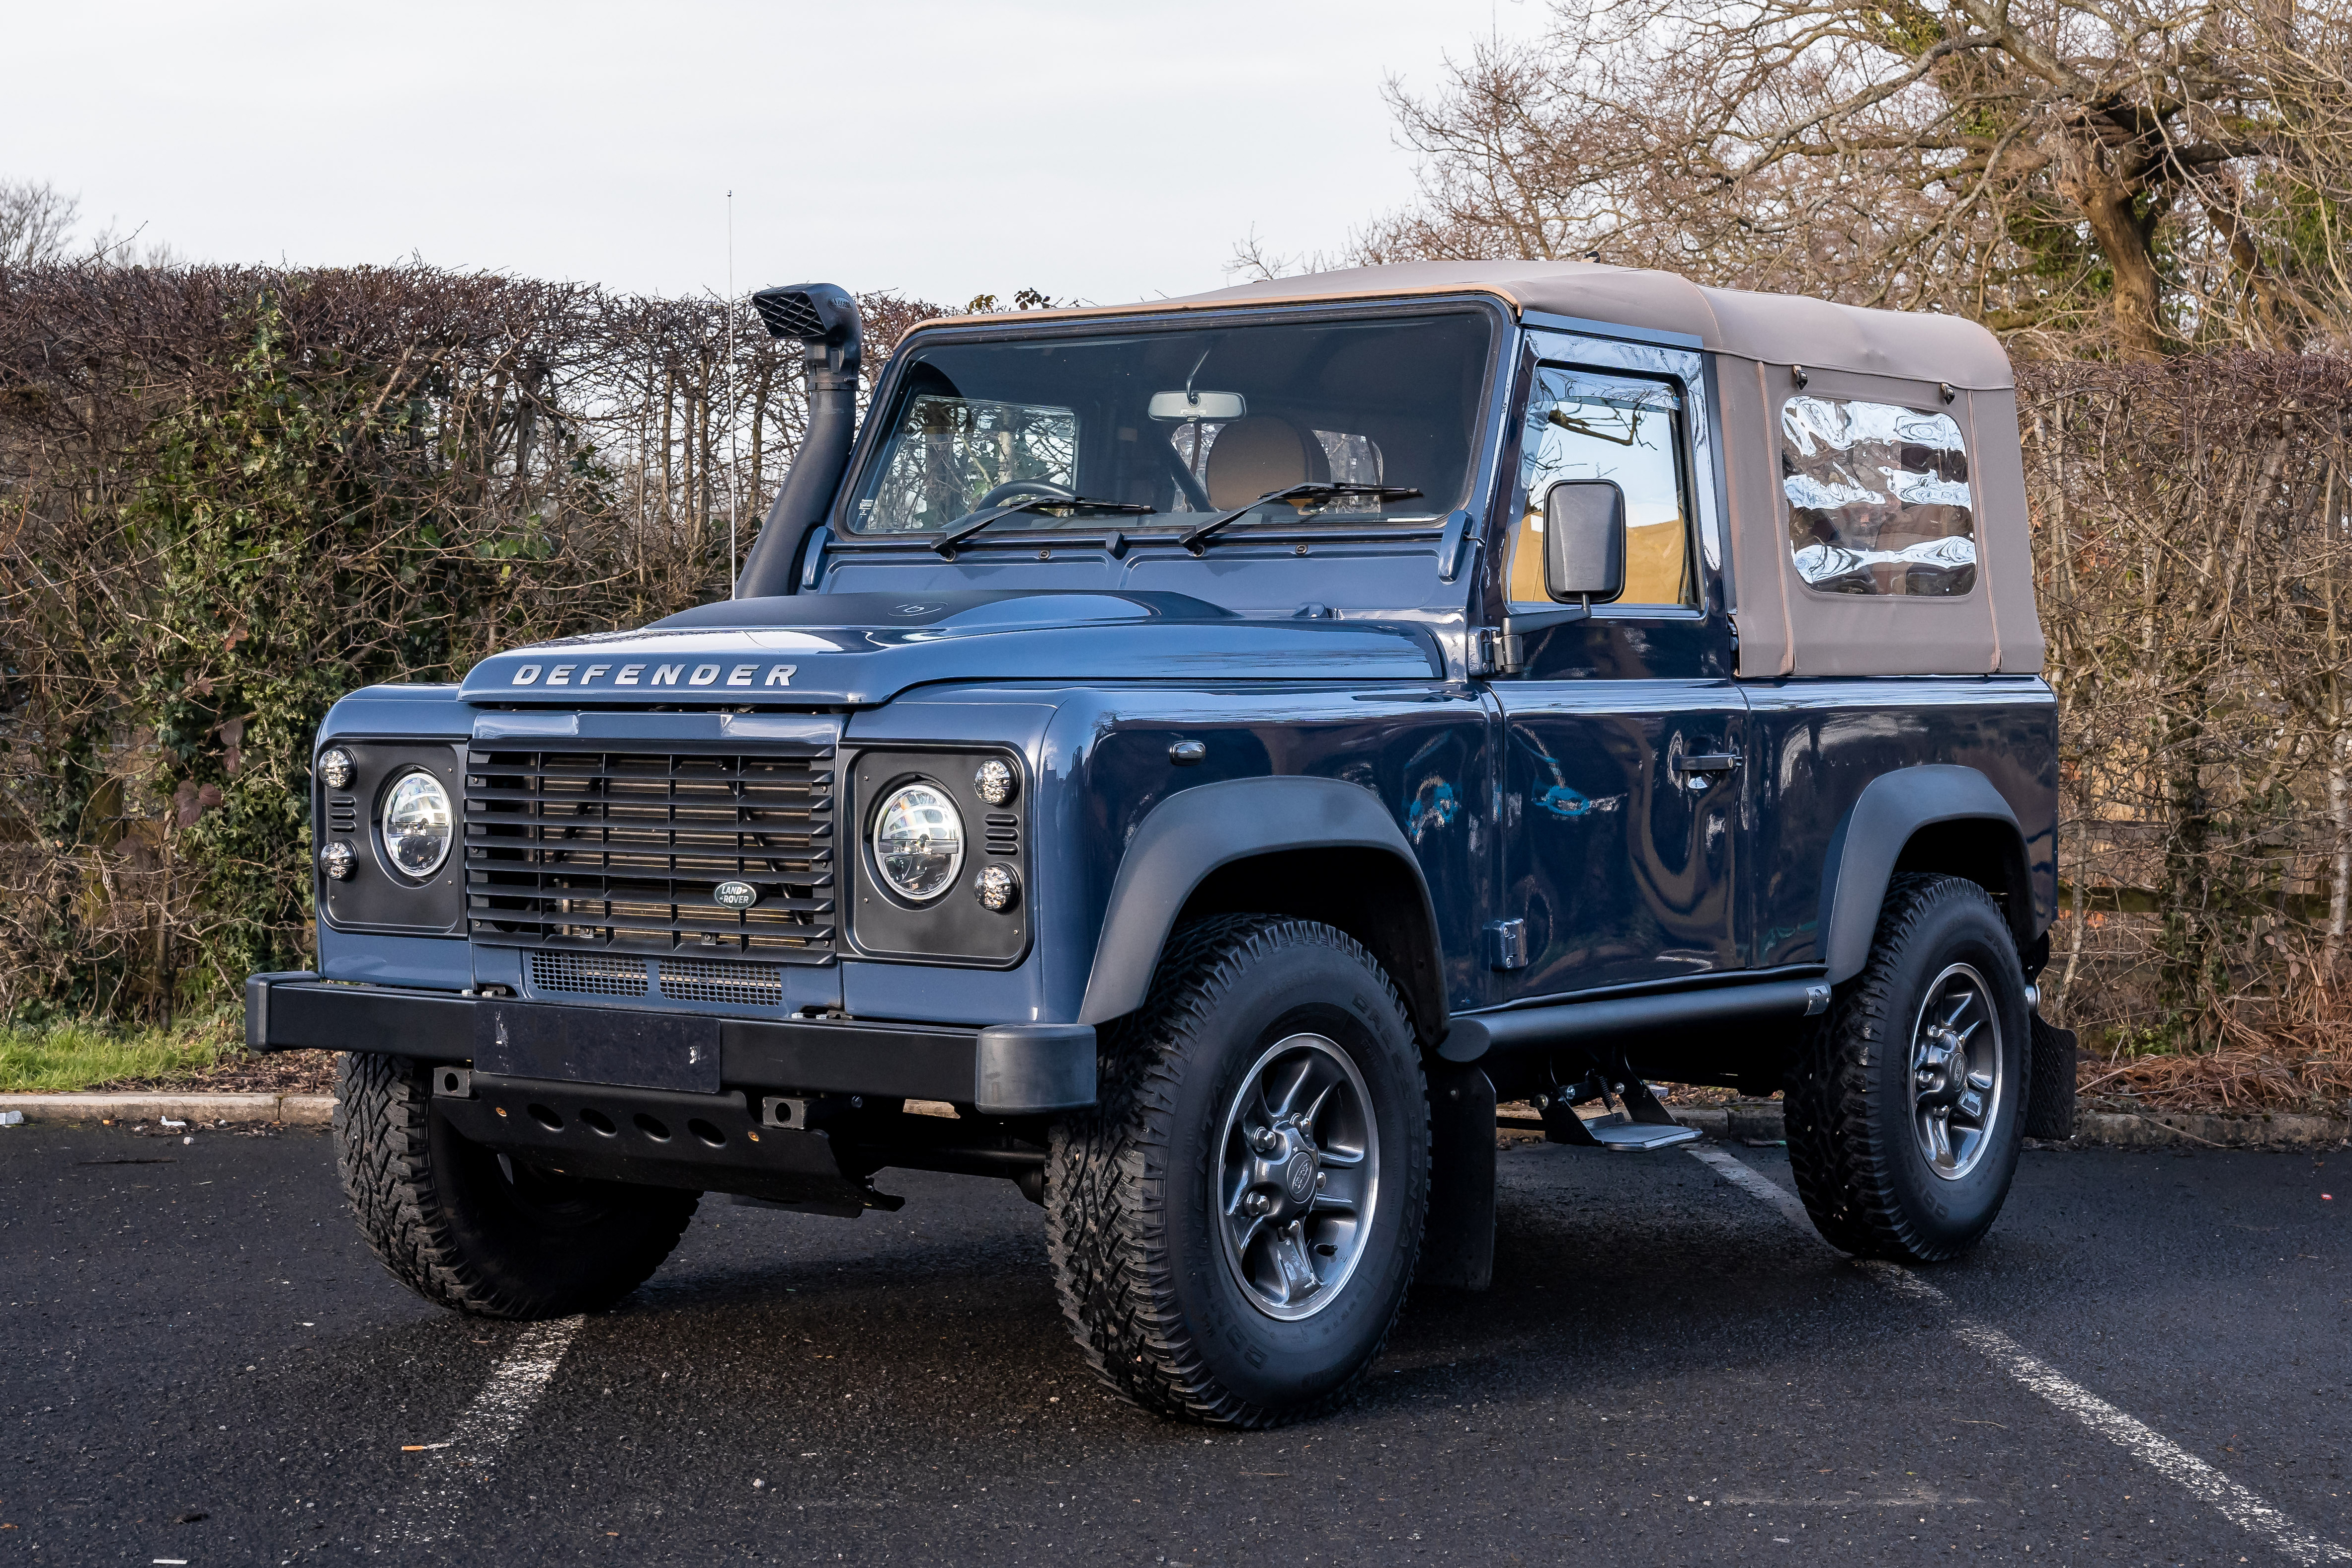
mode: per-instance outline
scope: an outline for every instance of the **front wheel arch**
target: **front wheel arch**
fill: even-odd
[[[1078,1021],[1101,1026],[1140,1007],[1180,923],[1213,913],[1247,911],[1312,920],[1345,931],[1373,952],[1402,994],[1417,1036],[1426,1048],[1444,1037],[1448,1021],[1437,921],[1427,883],[1412,847],[1380,797],[1365,787],[1329,778],[1290,775],[1219,781],[1181,789],[1154,807],[1130,835],[1105,909]],[[1379,910],[1347,901],[1369,894],[1378,896]]]

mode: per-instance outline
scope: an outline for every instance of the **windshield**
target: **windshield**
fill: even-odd
[[[1276,491],[1318,484],[1327,490],[1264,503],[1233,525],[1310,522],[1360,526],[1435,518],[1464,503],[1492,326],[1480,310],[1330,322],[1280,322],[915,347],[881,419],[886,435],[854,490],[849,527],[859,535],[938,534],[979,511],[1035,495],[1043,506],[1007,518],[981,537],[1034,529],[1186,529]],[[1108,513],[1104,502],[1150,509],[1150,514]]]

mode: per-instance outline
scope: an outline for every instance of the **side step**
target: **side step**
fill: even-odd
[[[1573,1089],[1563,1087],[1535,1098],[1548,1142],[1582,1146],[1645,1151],[1672,1147],[1698,1139],[1698,1131],[1677,1123],[1646,1082],[1630,1072],[1612,1087],[1606,1076],[1598,1072]],[[1615,1088],[1615,1101],[1622,1109],[1588,1119],[1578,1116],[1573,1107],[1577,1100],[1599,1098],[1608,1104],[1608,1089]]]
[[[1677,1124],[1654,1124],[1633,1121],[1622,1111],[1581,1121],[1582,1130],[1601,1146],[1619,1150],[1645,1151],[1670,1147],[1695,1141],[1701,1135],[1696,1129]]]

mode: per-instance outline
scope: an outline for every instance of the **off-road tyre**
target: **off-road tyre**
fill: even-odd
[[[428,1067],[414,1059],[351,1051],[338,1057],[333,1126],[340,1175],[369,1247],[393,1276],[429,1301],[472,1316],[530,1321],[602,1310],[626,1296],[652,1274],[676,1245],[697,1208],[699,1193],[587,1181],[539,1171],[466,1140],[433,1111]]]
[[[1427,1090],[1412,1023],[1392,982],[1363,946],[1328,925],[1264,915],[1224,915],[1185,925],[1171,937],[1143,1006],[1105,1031],[1097,1107],[1058,1121],[1052,1134],[1045,1188],[1049,1256],[1059,1300],[1086,1359],[1107,1385],[1133,1403],[1163,1415],[1242,1427],[1263,1427],[1316,1416],[1340,1406],[1357,1388],[1392,1331],[1416,1265],[1426,1211],[1430,1147]],[[1307,1029],[1338,1042],[1362,1075],[1380,1136],[1379,1183],[1363,1253],[1329,1307],[1299,1322],[1261,1313],[1232,1276],[1214,1227],[1216,1152],[1225,1109],[1263,1046]]]
[[[2015,939],[1998,908],[1978,884],[1953,877],[1904,873],[1891,879],[1865,967],[1834,992],[1831,1009],[1797,1052],[1785,1084],[1783,1121],[1797,1190],[1820,1233],[1835,1247],[1859,1256],[1910,1262],[1939,1262],[1968,1252],[1992,1225],[2008,1194],[2021,1145],[2030,1061],[2030,1015]],[[1986,1149],[1968,1175],[1948,1181],[1932,1172],[1913,1129],[1912,1035],[1928,984],[1953,963],[1968,963],[1986,978],[1997,1007],[2003,1067]]]

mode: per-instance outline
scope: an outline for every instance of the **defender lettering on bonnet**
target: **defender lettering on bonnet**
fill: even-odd
[[[1495,1269],[1497,1101],[1551,1142],[1633,1163],[1694,1138],[1652,1080],[1786,1093],[1789,1162],[1820,1231],[1846,1252],[1927,1262],[1965,1253],[1996,1221],[2024,1141],[2070,1131],[2074,1045],[2033,1013],[2056,903],[2057,737],[2036,612],[2012,375],[1998,341],[1970,321],[1718,290],[1633,268],[1490,259],[1291,278],[1116,310],[1012,312],[915,323],[869,379],[855,298],[826,284],[761,291],[753,307],[807,367],[800,448],[730,593],[640,629],[498,651],[455,687],[372,688],[336,704],[313,763],[318,971],[251,977],[248,1045],[347,1050],[334,1124],[355,1213],[377,1257],[428,1300],[493,1318],[563,1318],[625,1297],[720,1194],[813,1215],[897,1210],[896,1171],[1008,1178],[1046,1214],[1063,1310],[1098,1375],[1132,1403],[1178,1417],[1261,1427],[1330,1409],[1367,1375],[1412,1281],[1508,1289]],[[1183,1181],[1128,1183],[1139,1146]]]
[[[763,679],[758,678],[758,664],[737,664],[729,671],[725,685],[737,688],[757,685],[762,689],[788,689],[797,668],[794,664],[769,664]],[[518,666],[507,682],[511,686],[527,686],[541,682],[543,668],[536,663]],[[621,686],[639,686],[646,664],[634,663],[620,666],[611,684]],[[651,683],[655,685],[675,685],[687,667],[680,665],[656,666]],[[545,680],[548,685],[573,685],[571,672],[579,667],[568,664],[555,666]],[[616,668],[607,664],[591,664],[575,682],[584,688]],[[713,684],[719,666],[705,665],[698,667],[688,683],[700,687]]]

